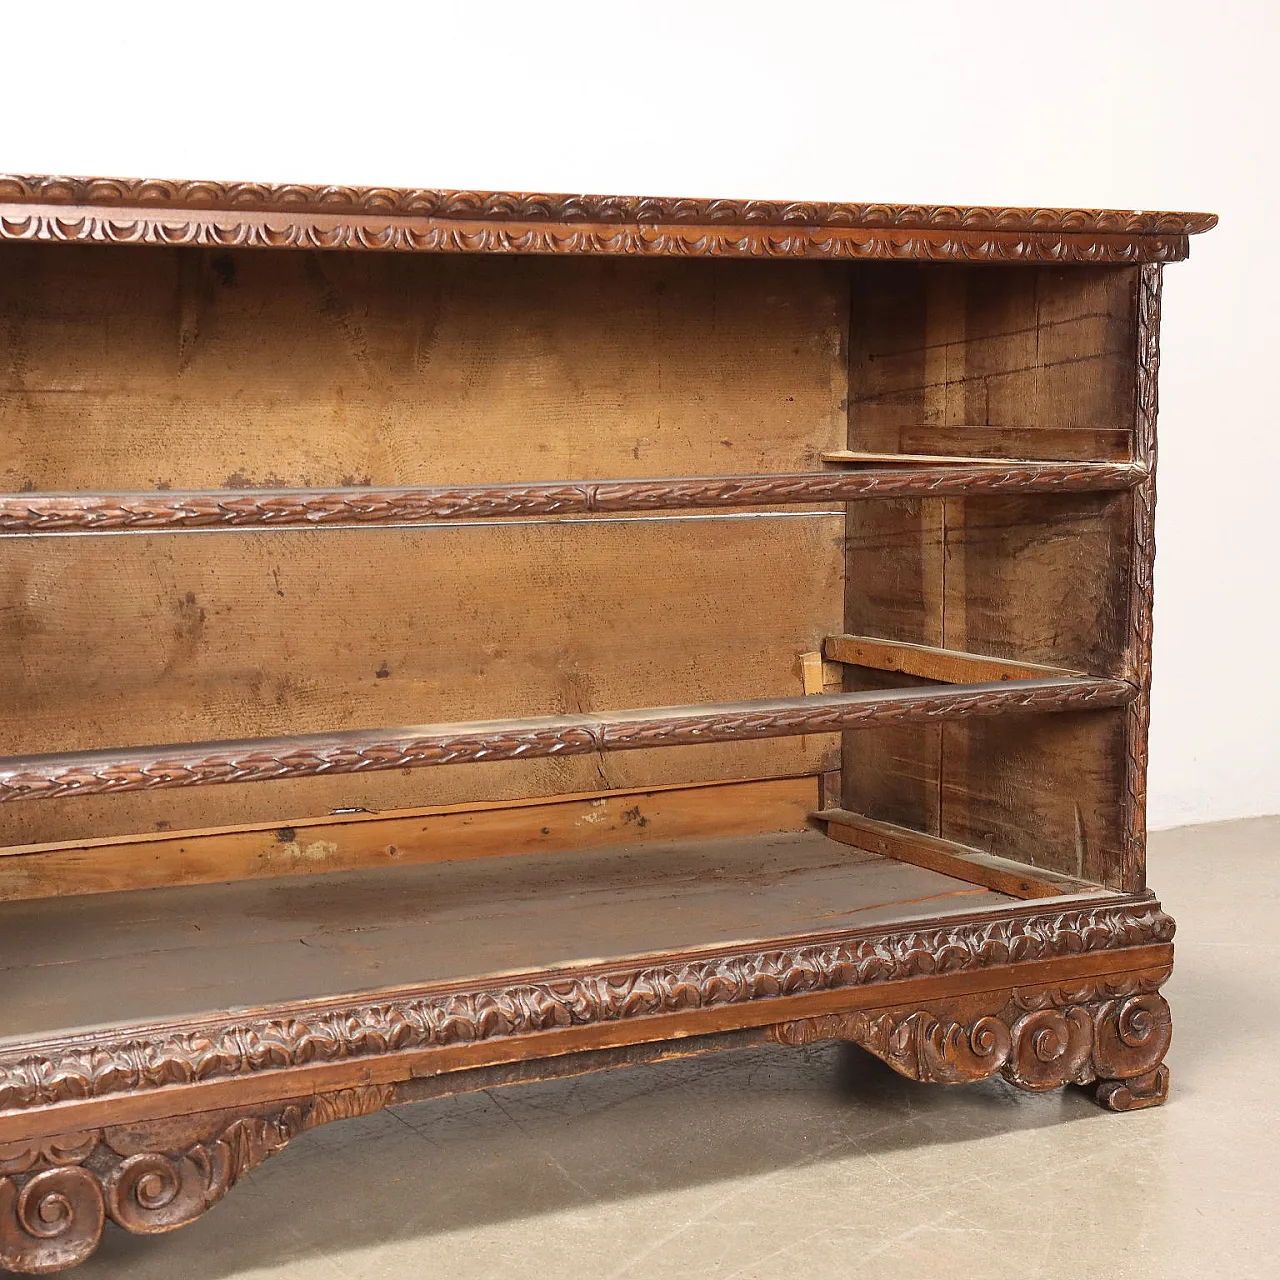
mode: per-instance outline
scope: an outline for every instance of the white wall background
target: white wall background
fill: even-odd
[[[960,4],[953,0],[694,3],[440,3],[429,0],[331,4],[302,5],[4,5],[0,171],[663,194],[1208,209],[1221,213],[1221,228],[1193,242],[1193,259],[1166,272],[1151,817],[1153,827],[1280,811],[1280,685],[1272,652],[1279,623],[1276,525],[1280,452],[1274,364],[1280,356],[1280,151],[1280,4],[1259,0]]]

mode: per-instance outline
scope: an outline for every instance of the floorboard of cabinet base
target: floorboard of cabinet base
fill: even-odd
[[[1159,989],[1171,970],[1173,923],[1150,894],[1085,893],[1024,901],[804,832],[641,845],[561,855],[507,857],[320,876],[9,903],[2,906],[4,1036],[0,1040],[0,1268],[37,1274],[72,1266],[94,1251],[107,1221],[141,1235],[170,1230],[207,1212],[241,1176],[307,1130],[335,1120],[454,1093],[757,1044],[796,1046],[827,1038],[856,1043],[915,1081],[953,1085],[997,1075],[1032,1093],[1082,1084],[1112,1111],[1158,1105],[1167,1095],[1170,1015]]]
[[[0,1046],[17,1038],[398,987],[576,967],[588,963],[881,925],[1005,904],[1014,900],[965,881],[847,847],[813,831],[756,836],[676,841],[546,856],[523,856],[313,876],[0,904],[4,1020]]]

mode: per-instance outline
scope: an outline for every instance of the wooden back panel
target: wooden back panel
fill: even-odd
[[[638,262],[8,245],[0,247],[0,482],[8,490],[475,482],[806,470],[845,439],[847,273],[839,266],[738,262]],[[430,528],[0,539],[0,665],[8,674],[0,754],[763,697],[801,691],[798,656],[841,625],[843,517],[808,512],[752,516],[524,521]],[[817,773],[832,764],[830,740],[791,740],[590,757],[16,805],[0,813],[0,843],[14,845],[324,816],[337,808],[400,809],[676,783]]]
[[[815,470],[821,451],[844,443],[846,281],[839,266],[741,262],[634,262],[422,255],[3,245],[0,275],[0,484],[8,491],[431,484]]]

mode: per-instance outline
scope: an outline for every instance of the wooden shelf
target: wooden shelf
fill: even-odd
[[[313,877],[4,904],[6,1024],[0,1043],[0,1144],[25,1138],[35,1104],[68,1133],[183,1114],[217,1134],[266,1107],[297,1105],[302,1128],[315,1094],[330,1091],[319,1118],[332,1119],[467,1086],[466,1072],[506,1065],[488,1084],[518,1081],[528,1060],[671,1042],[689,1052],[728,1046],[716,1034],[747,1032],[757,1041],[800,1045],[840,1027],[874,1049],[898,1009],[944,982],[949,997],[979,1008],[1004,997],[991,983],[1084,983],[1122,967],[1168,969],[1172,924],[1151,898],[1097,890],[1027,904],[943,873],[850,849],[813,831],[623,847],[605,853],[505,858]],[[989,1061],[971,1060],[959,1043],[911,1070],[928,1079],[978,1079],[1008,1060],[1013,1046],[996,1038]],[[1018,1048],[1017,1070],[1029,1088],[1058,1068]],[[900,1052],[915,1053],[918,1032],[908,1024]],[[143,1129],[141,1143],[168,1140]]]
[[[0,930],[9,942],[2,1057],[23,1041],[78,1028],[179,1018],[239,1006],[267,1006],[403,986],[462,982],[484,987],[498,976],[611,963],[620,958],[706,948],[910,921],[959,910],[991,909],[1013,899],[958,879],[856,851],[813,832],[691,841],[546,856],[532,855],[254,882],[0,904]]]
[[[0,802],[435,766],[763,739],[845,731],[882,724],[931,723],[967,718],[1097,709],[1127,705],[1137,694],[1132,685],[1117,679],[1063,676],[1044,678],[619,711],[552,718],[534,718],[89,751],[0,759]]]
[[[151,532],[230,529],[430,524],[470,520],[555,517],[753,507],[948,494],[1122,491],[1139,483],[1146,472],[1130,464],[1078,462],[988,462],[974,459],[968,466],[907,466],[864,472],[834,472],[462,486],[125,493],[25,493],[0,495],[0,533],[15,534]]]

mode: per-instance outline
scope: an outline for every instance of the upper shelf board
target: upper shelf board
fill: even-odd
[[[502,193],[250,183],[0,175],[0,240],[243,247],[407,250],[476,253],[577,254],[1112,263],[1169,262],[1187,257],[1189,237],[1217,224],[1213,214],[1124,210],[1011,208]]]

